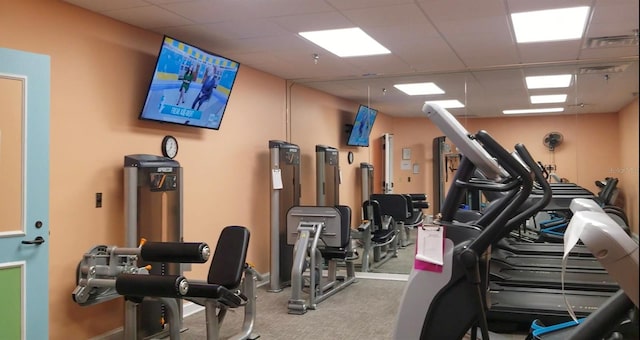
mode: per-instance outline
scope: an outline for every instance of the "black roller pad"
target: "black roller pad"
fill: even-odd
[[[159,297],[180,298],[185,295],[180,292],[180,284],[187,279],[181,275],[157,275],[135,274],[121,274],[116,277],[116,282],[115,286],[117,293],[124,296],[147,297]]]
[[[144,261],[151,262],[180,263],[205,263],[208,259],[208,253],[203,255],[203,250],[209,246],[205,243],[195,243],[173,242],[147,242],[141,246],[141,256]]]

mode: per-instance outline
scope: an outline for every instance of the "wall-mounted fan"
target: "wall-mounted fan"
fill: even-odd
[[[556,147],[560,145],[563,141],[563,136],[561,133],[557,132],[550,132],[545,135],[543,139],[543,143],[550,151],[554,151]]]

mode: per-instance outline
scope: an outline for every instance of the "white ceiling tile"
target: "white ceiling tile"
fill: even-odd
[[[391,75],[408,73],[413,71],[403,60],[392,54],[388,54],[384,55],[380,55],[357,57],[344,58],[348,64],[356,66],[363,71],[364,74],[376,74],[380,75],[385,74]]]
[[[324,12],[320,13],[305,14],[293,16],[284,16],[271,18],[271,20],[290,32],[297,33],[299,32],[341,28],[347,28],[355,26],[352,22],[348,20],[345,16],[338,12]]]
[[[344,15],[352,21],[358,26],[364,29],[374,27],[387,27],[397,25],[430,25],[427,19],[416,5],[411,4],[400,5],[366,8],[343,11]]]
[[[139,27],[148,29],[166,26],[177,26],[194,24],[189,19],[173,13],[161,8],[153,6],[146,6],[127,9],[105,11],[104,14],[113,18]]]
[[[341,10],[345,10],[361,8],[368,8],[386,6],[402,4],[407,3],[413,3],[413,0],[326,0],[326,2],[330,4],[335,8]]]
[[[202,29],[209,32],[213,32],[216,36],[220,36],[232,40],[237,39],[256,38],[274,36],[281,36],[291,34],[276,24],[266,19],[256,19],[248,21],[228,21],[212,24],[203,24]]]
[[[465,68],[464,64],[445,42],[438,38],[427,38],[419,40],[404,40],[393,43],[387,47],[393,51],[399,51],[393,53],[413,67],[414,71],[425,72],[432,72],[452,70],[461,70]]]
[[[159,6],[167,10],[189,19],[195,23],[212,23],[239,20],[249,20],[257,17],[253,11],[249,10],[244,6],[244,2],[233,0],[218,0],[214,1],[204,0],[198,0],[182,3],[171,3],[160,5]]]
[[[142,0],[62,0],[65,2],[81,7],[85,8],[91,11],[98,12],[102,12],[110,10],[123,9],[133,8],[138,7],[148,6],[148,3]]]
[[[428,17],[435,22],[444,21],[464,20],[485,17],[494,17],[500,15],[508,15],[504,4],[504,0],[485,0],[479,1],[457,0],[419,0],[418,3]]]
[[[518,49],[523,62],[530,63],[543,62],[549,60],[555,60],[564,61],[577,60],[579,55],[582,43],[580,40],[572,40],[570,41],[535,43],[518,44]]]
[[[252,1],[244,2],[243,6],[253,16],[263,18],[306,14],[313,13],[317,13],[334,11],[335,9],[324,1],[312,0],[270,0],[268,1]]]

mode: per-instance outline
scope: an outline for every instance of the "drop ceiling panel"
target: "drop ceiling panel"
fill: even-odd
[[[263,18],[286,16],[301,15],[313,13],[331,12],[335,10],[332,6],[324,1],[312,0],[280,0],[258,1],[250,1],[228,0],[232,3],[229,7],[237,7],[240,2],[244,8],[246,12],[256,17]],[[218,0],[211,2],[220,2]]]
[[[292,16],[286,16],[271,18],[272,21],[276,23],[289,32],[297,34],[299,32],[320,30],[329,29],[353,27],[353,23],[348,20],[345,16],[337,12],[323,12],[321,13],[316,13]]]
[[[106,15],[115,19],[146,29],[151,29],[159,27],[171,26],[190,25],[195,23],[191,20],[167,10],[159,7],[149,5],[147,6],[124,9],[111,10],[103,12]]]
[[[396,82],[435,81],[446,89],[446,96],[465,98],[468,108],[451,110],[454,114],[502,116],[501,112],[505,107],[529,105],[528,92],[524,87],[524,75],[570,73],[575,74],[588,63],[598,66],[600,61],[632,63],[624,73],[612,75],[604,90],[601,75],[578,76],[578,86],[569,88],[570,101],[598,101],[583,107],[567,106],[567,112],[584,113],[618,109],[633,100],[632,92],[638,92],[638,47],[585,48],[584,43],[591,37],[626,35],[638,27],[638,0],[488,0],[478,1],[456,0],[277,0],[250,2],[229,0],[64,0],[69,3],[160,34],[165,34],[235,60],[244,65],[287,79],[294,79],[331,94],[360,102],[368,101],[388,114],[420,116],[424,97],[409,97],[392,87]],[[516,12],[596,4],[584,39],[565,42],[517,45],[512,36],[510,13]],[[370,57],[338,58],[297,35],[300,31],[348,27],[359,26],[392,51],[391,55]],[[318,65],[313,63],[313,53],[319,53]]]
[[[569,41],[553,42],[519,44],[518,47],[522,62],[527,63],[537,63],[544,62],[549,60],[562,61],[577,60],[580,54],[582,43],[580,40],[573,40]]]
[[[338,10],[345,10],[361,8],[367,8],[385,6],[401,4],[408,3],[413,3],[413,0],[327,0],[325,1]]]
[[[222,22],[234,20],[248,20],[257,18],[258,16],[244,6],[242,2],[231,0],[223,0],[209,1],[202,0],[196,1],[164,4],[159,6],[165,9],[199,24]],[[242,30],[242,27],[237,28]]]
[[[466,20],[472,20],[481,17],[487,17],[502,16],[507,14],[504,4],[504,0],[487,0],[479,1],[457,0],[419,0],[418,4],[423,9],[426,14],[434,23],[446,21],[458,21],[463,22]]]
[[[422,13],[419,7],[413,4],[399,5],[348,10],[342,13],[357,26],[366,29],[376,27],[389,27],[399,25],[430,25],[426,18]]]
[[[393,51],[400,58],[412,67],[415,72],[434,72],[456,70],[460,70],[465,68],[465,66],[455,53],[441,38],[425,38],[417,40],[403,40],[387,43],[386,46]]]
[[[413,71],[403,60],[392,54],[386,54],[384,55],[380,55],[357,57],[344,58],[345,62],[356,67],[356,66],[366,74],[374,74],[379,75],[388,74],[386,75],[405,74]]]
[[[253,38],[259,38],[277,36],[283,36],[291,34],[278,25],[267,19],[255,19],[253,20],[236,20],[210,24],[203,24],[201,28],[218,36],[231,40]]]
[[[112,10],[140,7],[148,6],[149,4],[142,0],[66,0],[64,1],[87,9],[91,11],[98,12],[102,12]]]
[[[492,65],[505,65],[518,63],[520,61],[513,41],[512,41],[510,29],[507,20],[503,17],[484,17],[474,19],[468,22],[457,21],[443,21],[435,23],[436,27],[440,30],[447,41],[453,49],[466,65],[471,68]]]

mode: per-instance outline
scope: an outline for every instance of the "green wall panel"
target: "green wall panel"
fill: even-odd
[[[22,291],[22,267],[9,267],[0,269],[0,339],[15,340],[21,339],[21,318],[23,314],[21,301]]]

